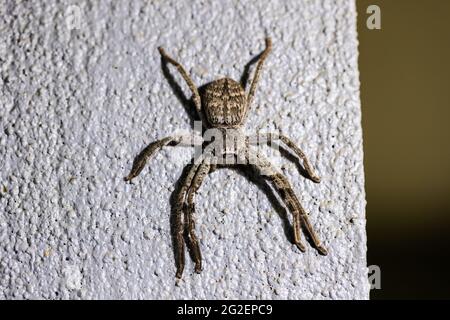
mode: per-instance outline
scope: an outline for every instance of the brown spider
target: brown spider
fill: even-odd
[[[215,130],[226,139],[226,144],[220,139],[214,139],[215,143],[208,143],[200,156],[196,158],[185,179],[176,197],[175,212],[175,251],[177,268],[176,277],[181,278],[184,268],[185,252],[184,241],[186,236],[195,264],[195,270],[198,274],[202,269],[202,263],[199,242],[195,233],[195,226],[193,216],[194,210],[194,197],[206,175],[215,169],[222,157],[232,157],[237,162],[252,166],[260,174],[266,177],[274,187],[293,216],[294,243],[304,253],[305,247],[301,239],[301,225],[305,228],[316,248],[321,254],[326,255],[327,251],[321,244],[312,227],[307,214],[301,205],[286,177],[277,171],[270,162],[260,154],[251,149],[251,141],[256,137],[250,136],[245,136],[240,129],[242,126],[254,95],[264,61],[271,49],[271,39],[267,37],[265,50],[261,53],[248,95],[239,83],[229,78],[223,78],[206,85],[201,95],[182,65],[167,55],[163,48],[158,48],[163,59],[176,67],[192,92],[192,98],[198,115],[202,121],[203,126],[209,130]],[[147,160],[165,145],[183,145],[200,146],[205,142],[202,137],[170,136],[154,142],[147,146],[135,159],[130,174],[123,180],[130,181],[140,173],[144,167]],[[317,183],[321,180],[314,172],[304,153],[286,136],[275,133],[267,133],[268,141],[279,140],[294,152],[303,162],[304,167],[311,180]],[[228,143],[231,136],[233,143]]]

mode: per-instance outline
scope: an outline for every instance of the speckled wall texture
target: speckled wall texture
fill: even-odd
[[[202,299],[206,298],[305,299],[367,299],[370,293],[367,280],[363,156],[357,60],[356,14],[354,1],[141,1],[0,1],[0,298],[90,299],[111,298]],[[208,176],[198,193],[196,210],[197,228],[204,259],[204,272],[196,275],[188,255],[183,280],[176,282],[170,222],[172,193],[184,167],[194,154],[190,147],[164,148],[130,185],[122,180],[131,167],[133,159],[149,142],[176,132],[193,130],[192,111],[163,75],[157,46],[161,45],[184,64],[199,86],[224,75],[239,80],[246,64],[263,49],[265,36],[272,36],[273,50],[267,61],[245,128],[246,133],[279,129],[301,146],[322,178],[320,185],[305,179],[298,172],[296,163],[285,158],[273,159],[291,182],[304,207],[308,210],[312,224],[329,251],[329,256],[321,256],[309,245],[303,254],[291,243],[283,216],[290,217],[268,188],[256,184],[247,176],[230,169],[218,170]],[[187,87],[173,68],[169,68],[174,80],[189,98]]]

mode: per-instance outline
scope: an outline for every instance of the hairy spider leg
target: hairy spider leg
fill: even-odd
[[[259,142],[257,139],[265,136],[265,142],[268,144],[275,140],[280,140],[291,150],[303,161],[303,165],[310,178],[313,182],[318,183],[322,180],[314,171],[313,168],[305,154],[290,138],[284,135],[276,133],[268,132],[270,133],[264,133],[256,135],[250,136],[246,139],[249,141]]]
[[[193,135],[179,135],[175,136],[169,136],[151,143],[145,148],[141,152],[135,159],[131,170],[129,174],[123,179],[126,181],[130,181],[141,173],[147,161],[165,146],[169,145],[176,146],[180,145],[187,146],[197,146],[202,144],[202,137]]]
[[[259,59],[253,79],[251,85],[247,100],[247,102],[248,106],[250,106],[253,99],[260,76],[263,65],[265,60],[270,52],[272,48],[272,44],[271,39],[269,37],[265,39],[266,44],[266,48],[265,49],[262,53]]]
[[[168,55],[162,47],[158,47],[158,49],[163,59],[175,66],[187,84],[193,95],[193,97],[192,98],[198,115],[203,123],[205,123],[204,120],[204,116],[202,112],[201,100],[199,92],[197,87],[194,83],[192,79],[181,64]]]
[[[307,214],[301,205],[295,193],[286,177],[277,171],[270,162],[261,155],[249,150],[249,159],[253,160],[249,164],[255,167],[258,173],[262,175],[268,179],[274,187],[293,216],[294,238],[294,243],[302,252],[306,250],[301,240],[301,224],[303,221],[303,224],[311,238],[317,250],[323,255],[327,255],[327,250],[322,245],[318,237],[315,233],[310,222]]]
[[[202,260],[200,248],[198,239],[195,233],[195,222],[194,217],[195,207],[194,198],[195,194],[200,187],[204,179],[209,172],[211,172],[211,165],[209,160],[205,158],[205,161],[200,164],[195,175],[194,179],[193,179],[187,195],[187,199],[186,222],[186,226],[188,237],[190,244],[190,248],[193,254],[195,265],[195,272],[200,273],[202,269]]]

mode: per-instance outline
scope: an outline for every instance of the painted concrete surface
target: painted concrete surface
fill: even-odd
[[[356,11],[354,1],[210,1],[8,1],[0,3],[0,161],[0,299],[103,299],[108,298],[131,299],[367,299],[369,295],[366,261],[365,204],[362,138],[357,59]],[[123,181],[136,155],[151,141],[174,133],[192,130],[192,110],[163,74],[157,47],[161,45],[183,63],[198,86],[223,76],[240,80],[246,64],[263,49],[265,36],[272,36],[273,50],[267,61],[245,128],[247,133],[280,130],[301,146],[322,178],[318,185],[300,176],[296,162],[266,152],[288,178],[310,216],[313,226],[329,251],[329,256],[320,256],[309,244],[305,253],[299,252],[289,239],[290,230],[283,217],[290,217],[269,188],[254,183],[250,177],[230,169],[218,170],[208,176],[198,193],[196,208],[197,230],[204,259],[204,272],[196,275],[188,255],[183,280],[175,282],[175,267],[170,224],[171,196],[185,166],[194,154],[191,148],[164,148],[131,185]],[[173,68],[168,67],[174,81],[189,99],[188,88]]]

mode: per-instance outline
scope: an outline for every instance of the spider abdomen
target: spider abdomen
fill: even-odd
[[[202,95],[202,102],[208,122],[214,127],[233,127],[241,125],[246,113],[247,104],[245,92],[239,83],[229,78],[224,78],[215,81],[206,86]]]

